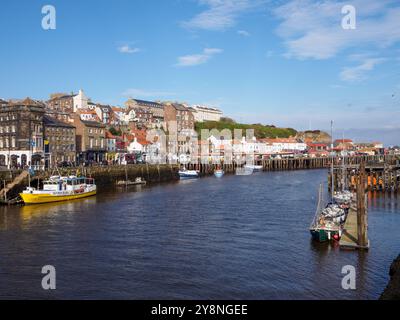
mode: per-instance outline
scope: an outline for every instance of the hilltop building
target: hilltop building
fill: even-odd
[[[213,121],[220,121],[221,118],[223,114],[221,110],[214,108],[207,107],[205,106],[196,105],[192,106],[194,118],[196,122]]]

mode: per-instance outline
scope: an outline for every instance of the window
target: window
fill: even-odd
[[[16,140],[14,136],[13,135],[11,143],[11,147],[14,148],[16,147]]]

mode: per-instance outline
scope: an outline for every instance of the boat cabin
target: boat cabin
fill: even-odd
[[[94,179],[90,178],[82,177],[69,176],[71,177],[56,177],[58,178],[53,177],[49,180],[48,181],[44,181],[43,191],[74,191],[78,189],[82,189],[86,186],[90,185],[94,185],[95,183]]]

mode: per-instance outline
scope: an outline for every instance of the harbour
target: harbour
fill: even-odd
[[[322,182],[326,188],[327,169],[263,172],[249,176],[225,175],[221,180],[211,176],[199,179],[133,186],[128,189],[100,188],[97,196],[63,203],[25,206],[0,206],[0,275],[2,282],[0,298],[63,298],[93,299],[102,298],[145,299],[377,299],[386,286],[389,278],[388,269],[394,257],[398,255],[400,247],[395,235],[400,221],[398,196],[396,192],[367,192],[369,228],[368,237],[373,245],[368,252],[340,250],[338,243],[317,243],[311,240],[307,228],[315,211],[318,187]],[[50,292],[43,291],[37,284],[43,262],[57,266],[57,290]],[[341,268],[346,265],[357,266],[357,290],[343,290]]]

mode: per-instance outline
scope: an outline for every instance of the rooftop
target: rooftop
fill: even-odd
[[[44,115],[43,118],[44,125],[47,126],[61,127],[70,128],[75,128],[74,126],[63,122],[51,117],[47,115]]]

